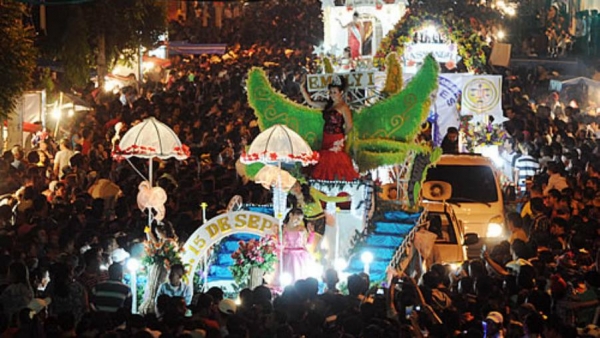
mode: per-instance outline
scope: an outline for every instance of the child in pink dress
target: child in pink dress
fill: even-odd
[[[283,235],[283,246],[284,244],[282,263],[282,272],[291,274],[292,282],[310,277],[312,268],[314,261],[307,249],[307,243],[310,243],[314,235],[314,232],[304,227],[302,210],[298,208],[293,208],[286,216],[284,220]]]

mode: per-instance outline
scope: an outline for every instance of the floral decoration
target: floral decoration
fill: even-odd
[[[393,51],[403,56],[404,46],[411,41],[416,32],[429,24],[435,24],[441,34],[446,36],[458,46],[458,52],[468,72],[483,73],[487,62],[485,51],[490,46],[485,37],[485,31],[483,27],[500,21],[501,17],[499,12],[485,7],[474,5],[466,5],[458,6],[450,1],[425,2],[412,3],[403,17],[381,42],[379,49],[374,59],[376,65],[380,66],[384,65],[386,55]],[[457,65],[451,64],[447,65],[448,69],[452,69]]]
[[[175,239],[169,238],[161,242],[145,241],[144,245],[146,254],[142,260],[142,262],[146,267],[155,264],[162,264],[168,271],[173,264],[182,264],[181,255],[183,251],[183,247],[180,247]]]
[[[469,152],[474,152],[477,147],[485,145],[503,145],[504,140],[508,138],[508,135],[501,125],[495,124],[486,124],[478,123],[476,124],[468,123],[461,126],[462,130],[465,136],[466,147]]]
[[[261,153],[250,153],[244,152],[241,156],[241,163],[252,163],[261,161],[274,162],[280,161],[285,162],[300,162],[305,165],[318,163],[319,157],[319,153],[315,151],[308,154],[304,153],[297,155],[293,154],[289,154],[281,155],[275,152],[265,151]]]
[[[280,247],[275,236],[265,236],[258,240],[254,239],[247,241],[238,241],[239,247],[231,256],[235,263],[230,268],[235,281],[238,286],[242,287],[246,286],[250,277],[250,270],[254,267],[262,269],[266,273],[274,271],[275,263],[278,262],[278,255],[280,251]]]
[[[133,144],[133,145],[123,149],[116,145],[113,153],[113,157],[118,160],[133,156],[144,157],[149,156],[153,157],[157,153],[157,149],[153,147]],[[188,146],[182,144],[181,146],[175,146],[171,152],[172,156],[177,157],[189,157],[191,153]]]

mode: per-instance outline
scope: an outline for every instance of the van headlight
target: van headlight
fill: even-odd
[[[497,217],[492,218],[488,224],[487,233],[486,232],[486,237],[491,238],[499,237],[503,235],[504,233],[504,227],[502,218],[499,216],[495,216]]]

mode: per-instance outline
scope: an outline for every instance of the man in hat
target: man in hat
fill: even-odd
[[[219,321],[220,331],[223,337],[228,336],[229,332],[227,326],[228,320],[229,322],[230,317],[235,315],[237,311],[237,306],[233,300],[229,299],[223,299],[218,303],[219,317]]]
[[[498,338],[504,338],[504,326],[503,322],[504,322],[503,316],[500,312],[494,311],[488,312],[488,314],[484,322],[484,331],[485,337]]]

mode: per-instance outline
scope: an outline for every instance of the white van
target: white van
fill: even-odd
[[[465,233],[476,233],[480,239],[479,243],[496,244],[501,241],[507,239],[507,231],[505,227],[505,214],[504,201],[498,173],[491,160],[480,155],[468,154],[459,154],[455,155],[442,155],[440,159],[435,165],[428,169],[426,181],[442,181],[451,184],[451,197],[445,201],[452,204],[457,217],[463,224]]]
[[[431,232],[437,235],[434,245],[438,254],[439,261],[434,261],[433,263],[449,264],[452,268],[452,270],[456,270],[464,261],[468,259],[467,251],[467,247],[478,243],[478,235],[474,233],[465,233],[463,225],[457,218],[451,204],[440,201],[422,200],[421,205],[427,214],[425,220],[427,225],[426,229]],[[427,189],[427,183],[423,188]]]

